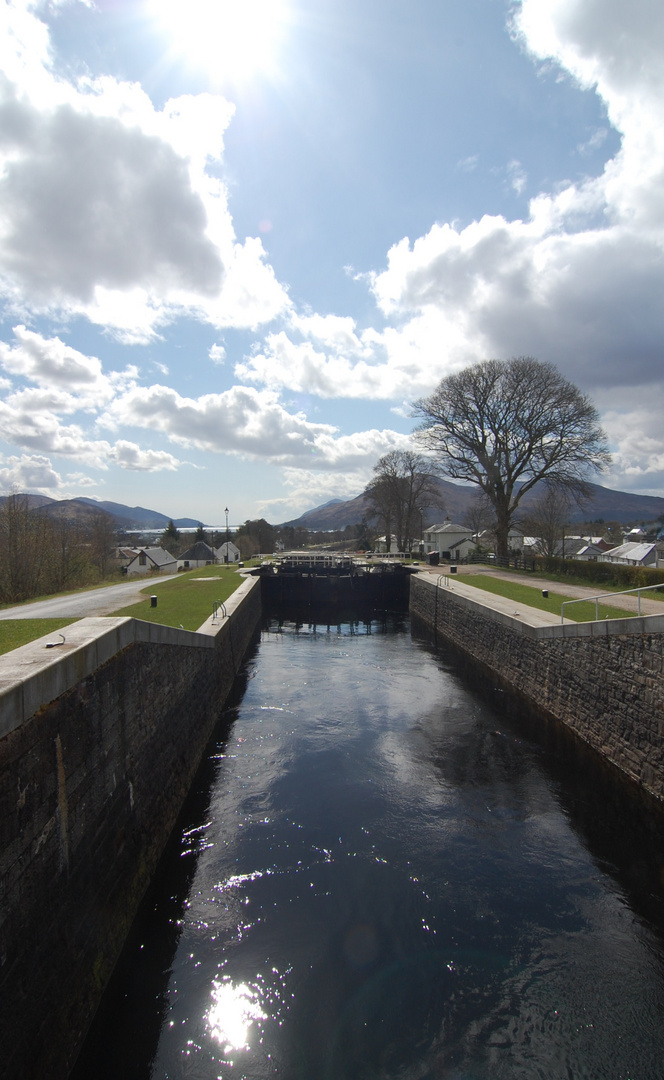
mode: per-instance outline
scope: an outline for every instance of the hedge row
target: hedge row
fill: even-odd
[[[542,556],[535,559],[537,572],[568,576],[595,584],[621,586],[625,589],[661,584],[664,592],[664,569],[652,569],[647,567],[623,566],[606,562],[587,561]]]

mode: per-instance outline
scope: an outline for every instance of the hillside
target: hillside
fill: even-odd
[[[91,523],[100,510],[110,515],[116,528],[126,530],[161,530],[166,528],[170,519],[168,515],[139,506],[132,507],[112,501],[99,501],[83,497],[70,500],[56,500],[42,495],[20,494],[20,498],[25,499],[29,509],[53,518],[82,524]],[[664,515],[664,498],[622,492],[591,484],[592,498],[582,509],[575,508],[569,522],[616,521],[626,525],[655,521]],[[303,527],[310,530],[336,531],[360,522],[370,511],[363,494],[346,501],[335,499],[302,514],[299,518],[284,522],[283,526]],[[448,519],[464,525],[476,498],[476,488],[436,479],[440,500],[439,507],[424,509],[424,526]],[[173,518],[176,528],[195,528],[199,523],[199,518]],[[536,489],[524,497],[523,505],[524,511],[538,497]],[[10,496],[0,496],[0,505]]]
[[[617,491],[590,483],[591,499],[580,509],[575,507],[570,516],[570,523],[595,521],[602,518],[605,522],[616,521],[626,525],[653,521],[664,515],[664,498]],[[364,495],[344,502],[327,503],[283,524],[315,530],[340,530],[360,522],[369,511]],[[463,524],[477,496],[477,488],[460,485],[439,479],[436,483],[440,493],[440,507],[424,510],[424,526],[446,519]],[[522,506],[525,511],[537,499],[537,488],[524,496]]]
[[[98,501],[82,497],[74,501],[89,504],[92,508],[105,510],[124,528],[149,529],[166,528],[171,518],[158,512],[141,507],[129,507],[123,504],[107,501]],[[189,528],[194,528],[198,526],[200,519],[188,518],[173,519],[176,527]]]
[[[130,507],[119,503],[107,501],[99,501],[84,497],[68,500],[57,500],[44,496],[20,493],[17,497],[26,500],[28,510],[33,510],[48,517],[83,525],[91,522],[100,511],[107,514],[111,517],[116,528],[128,530],[157,529],[165,529],[171,519],[167,515],[141,507]],[[187,518],[174,519],[175,526],[179,528],[195,528],[199,523],[199,519]],[[0,496],[0,506],[8,498],[13,496]]]

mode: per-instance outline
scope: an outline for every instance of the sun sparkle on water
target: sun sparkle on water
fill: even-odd
[[[220,1043],[227,1055],[234,1050],[249,1049],[249,1036],[252,1023],[259,1020],[268,1019],[260,1005],[258,992],[245,983],[235,985],[230,981],[219,982],[214,980],[212,992],[213,1002],[206,1016],[212,1037]]]

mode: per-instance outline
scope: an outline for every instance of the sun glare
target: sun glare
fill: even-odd
[[[243,81],[257,74],[274,74],[281,42],[287,22],[288,10],[285,0],[150,0],[151,13],[156,22],[167,34],[170,40],[170,52],[181,58],[191,67],[204,70],[212,81]]]
[[[214,981],[212,991],[213,1002],[207,1014],[207,1019],[211,1034],[222,1046],[226,1055],[230,1054],[234,1050],[249,1050],[249,1034],[253,1023],[267,1018],[260,1005],[258,992],[245,984],[234,985],[231,981],[220,982]]]

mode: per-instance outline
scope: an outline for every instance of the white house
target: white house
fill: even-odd
[[[374,545],[374,550],[379,553],[387,553],[388,550],[386,534],[382,536],[376,537]],[[396,537],[391,534],[389,549],[389,553],[394,554],[398,552],[399,550]]]
[[[161,574],[175,574],[177,569],[177,560],[164,548],[157,546],[140,548],[127,564],[125,571],[127,575],[145,575],[150,573]]]
[[[226,542],[215,549],[215,554],[219,563],[236,563],[240,561],[241,555],[240,550],[231,542]]]
[[[464,526],[448,522],[430,526],[424,530],[424,541],[425,553],[438,552],[441,558],[454,561],[464,558],[476,548],[476,543],[472,535],[471,530]]]
[[[209,545],[202,541],[198,541],[179,556],[177,563],[177,571],[199,568],[203,566],[216,564],[218,560],[215,552]]]
[[[608,550],[598,556],[598,561],[634,566],[646,566],[657,568],[664,565],[664,545],[660,542],[628,542]]]

